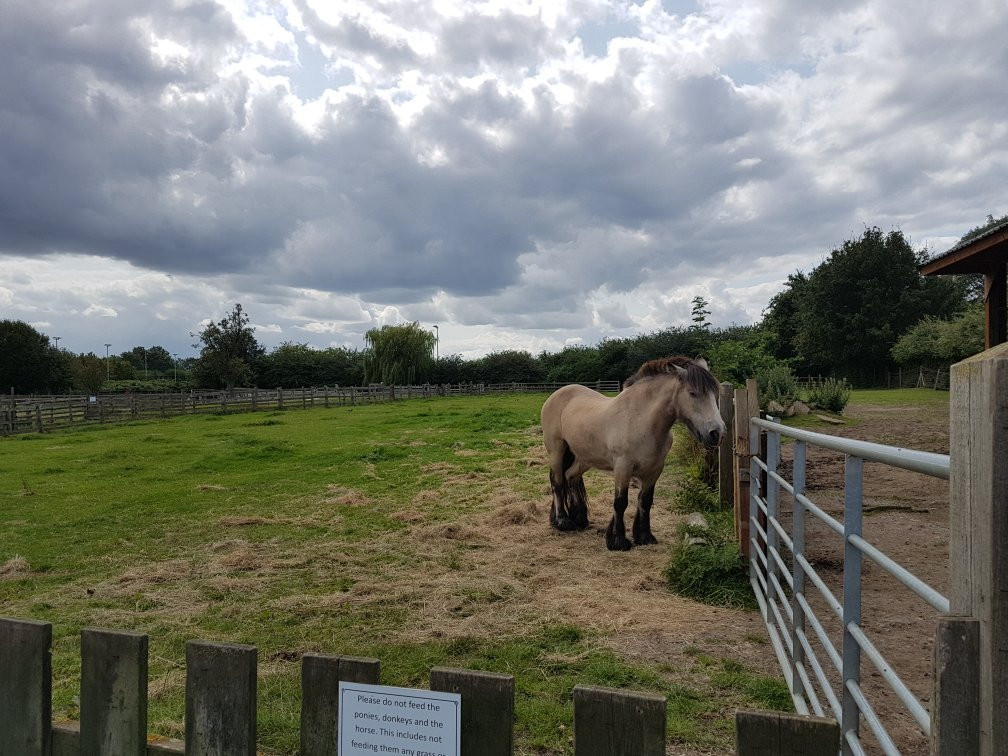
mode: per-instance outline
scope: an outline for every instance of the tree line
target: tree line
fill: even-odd
[[[436,335],[415,322],[372,329],[365,334],[363,350],[340,347],[318,349],[303,343],[285,342],[268,352],[257,340],[248,316],[239,303],[220,321],[208,323],[195,337],[200,356],[178,360],[161,346],[135,347],[118,355],[75,354],[55,347],[48,337],[22,321],[0,320],[0,385],[17,393],[60,393],[68,391],[141,390],[199,387],[349,385],[367,384],[561,382],[626,379],[646,360],[674,354],[704,355],[720,379],[736,383],[782,365],[797,374],[841,377],[856,385],[882,385],[888,372],[902,366],[943,367],[983,349],[982,284],[976,276],[922,277],[917,267],[928,259],[927,251],[914,249],[901,231],[866,227],[861,236],[845,241],[809,272],[795,271],[768,304],[759,323],[714,329],[708,320],[710,304],[701,296],[694,297],[691,324],[534,355],[526,351],[507,350],[468,360],[457,354],[435,357]],[[988,217],[988,223],[969,231],[964,240],[1008,219]]]

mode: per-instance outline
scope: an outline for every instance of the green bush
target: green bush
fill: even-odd
[[[842,413],[850,397],[851,390],[845,379],[828,378],[810,385],[808,395],[810,405],[836,413]]]
[[[796,380],[791,368],[785,365],[779,364],[758,373],[757,378],[761,408],[765,410],[770,402],[775,402],[786,408],[799,398],[799,392]]]

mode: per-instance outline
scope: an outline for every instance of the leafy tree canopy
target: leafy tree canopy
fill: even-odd
[[[916,268],[926,259],[924,251],[915,251],[899,230],[883,233],[878,227],[870,227],[858,238],[846,241],[807,276],[800,273],[789,276],[785,290],[772,299],[763,321],[776,356],[790,359],[804,372],[847,377],[863,383],[875,380],[892,365],[890,350],[904,332],[924,316],[949,317],[962,309],[967,302],[966,286],[956,277],[922,277]]]
[[[0,386],[5,391],[12,389],[18,394],[41,393],[55,393],[67,388],[70,380],[69,368],[61,352],[51,345],[48,337],[41,333],[24,321],[2,320],[0,324]]]
[[[392,385],[417,383],[428,379],[436,342],[435,334],[421,328],[417,321],[405,324],[385,326],[367,331],[364,337],[366,347],[363,359],[365,382],[378,382]]]
[[[264,349],[255,338],[254,330],[240,303],[235,305],[232,311],[217,323],[210,322],[199,334],[199,343],[193,345],[201,350],[195,368],[195,377],[199,385],[230,388],[240,385],[250,385],[253,381],[253,367],[264,354]]]

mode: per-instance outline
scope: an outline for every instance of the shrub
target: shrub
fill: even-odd
[[[787,408],[800,397],[795,377],[790,367],[779,364],[760,372],[757,376],[757,380],[759,388],[760,406],[765,410],[770,402],[776,402],[782,407]]]
[[[809,404],[822,409],[837,413],[842,413],[850,397],[851,390],[845,379],[826,378],[827,379],[811,384],[809,390]]]

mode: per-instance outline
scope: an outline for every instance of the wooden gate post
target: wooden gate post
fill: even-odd
[[[750,468],[749,429],[749,420],[759,415],[758,392],[756,379],[747,379],[745,390],[735,389],[734,404],[735,411],[734,422],[734,503],[736,534],[742,554],[748,564],[750,554],[749,519]]]
[[[724,436],[718,450],[718,488],[721,507],[725,510],[732,508],[734,495],[733,484],[733,452],[734,424],[733,397],[734,389],[731,383],[724,382],[720,384],[719,397],[719,410],[726,429]]]
[[[1005,713],[1008,684],[1008,556],[1008,344],[1002,344],[952,366],[950,404],[950,498],[949,588],[950,614],[973,618],[979,621],[979,688],[976,706],[979,712],[979,754],[1008,754],[1008,718]]]

